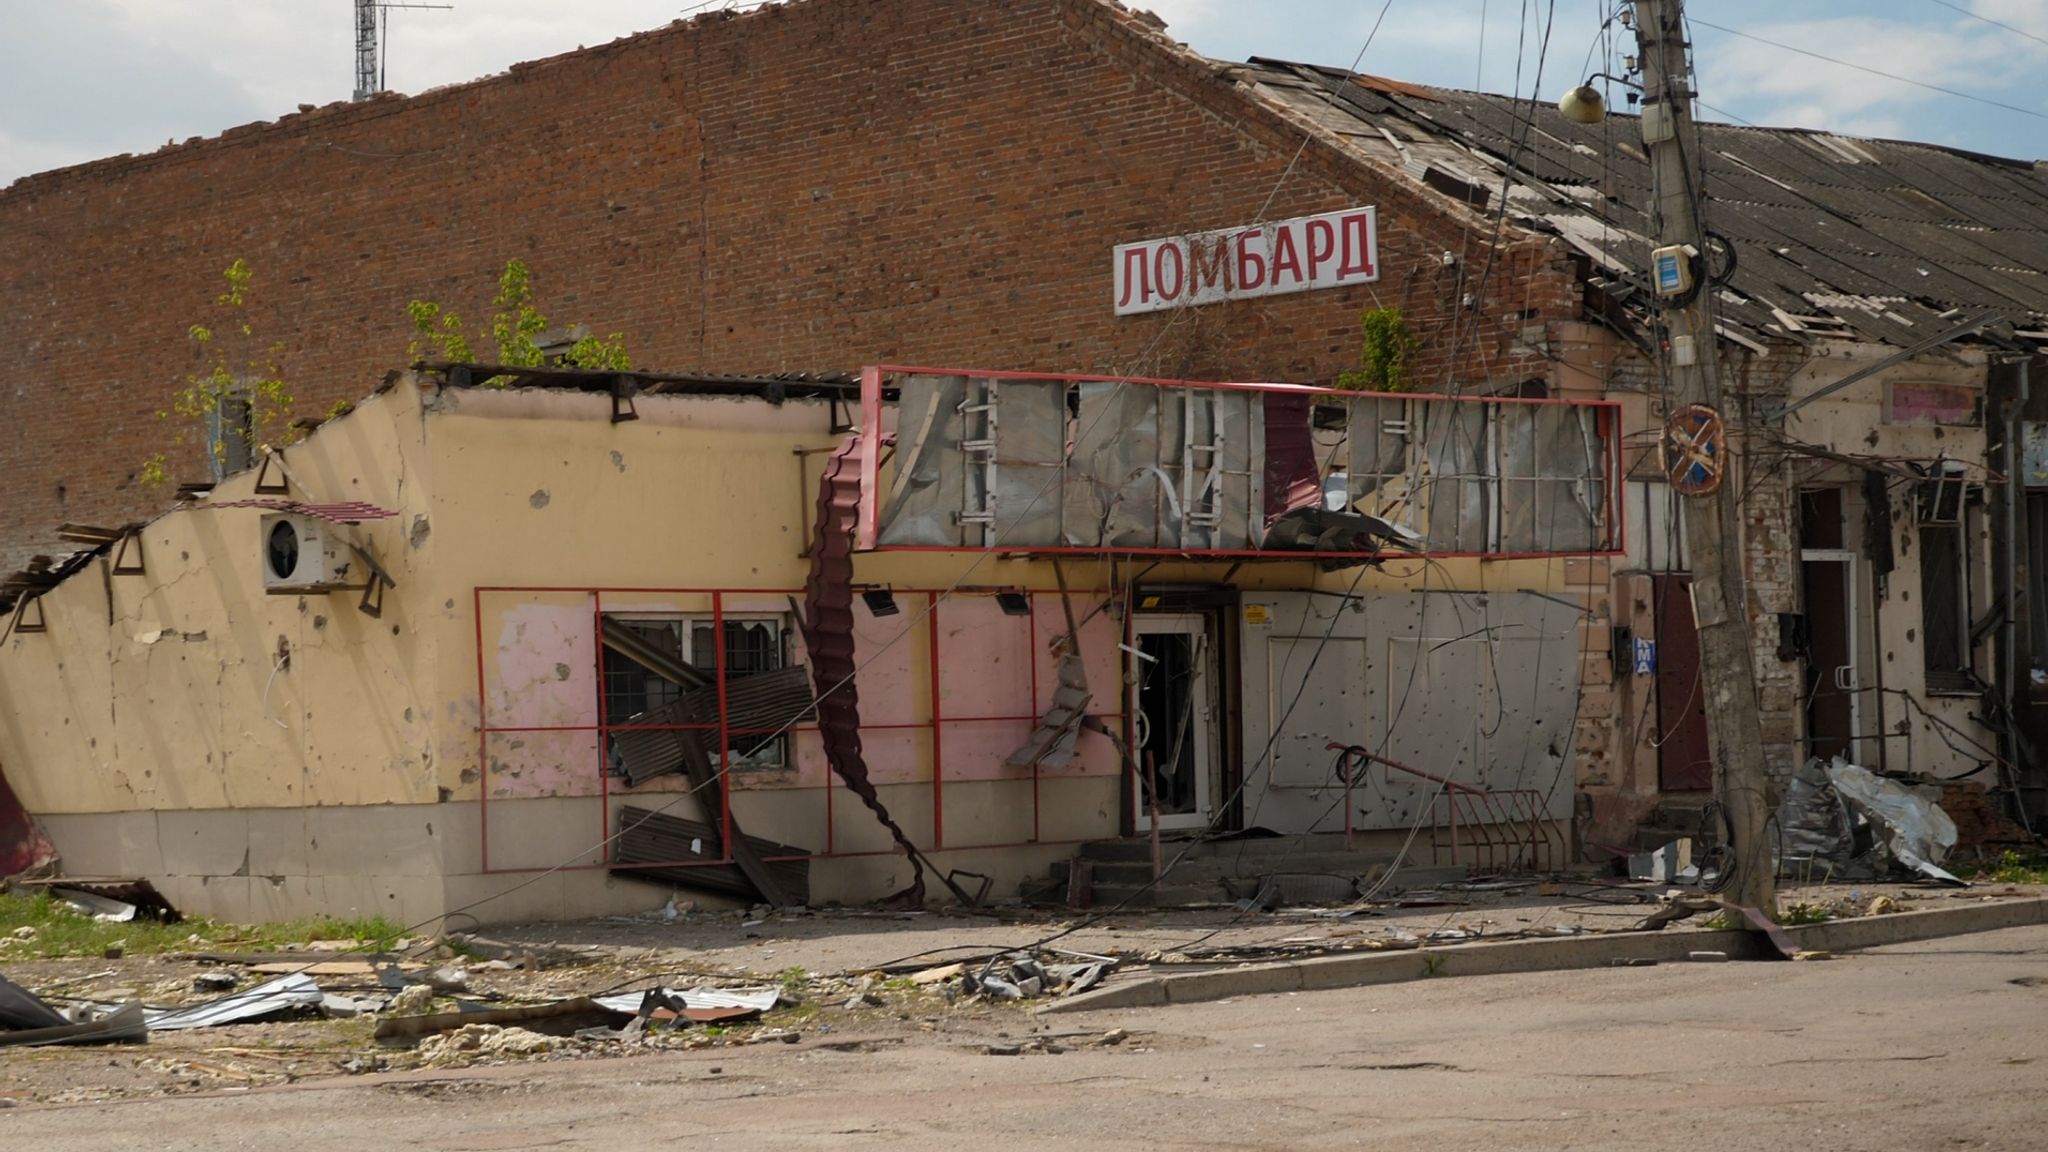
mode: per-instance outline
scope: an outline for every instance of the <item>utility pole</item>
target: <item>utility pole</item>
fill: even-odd
[[[1644,95],[1641,124],[1653,171],[1651,215],[1659,246],[1652,255],[1652,276],[1663,305],[1668,422],[1663,437],[1666,465],[1679,492],[1694,575],[1692,586],[1716,796],[1725,812],[1732,880],[1722,893],[1733,902],[1776,916],[1774,861],[1766,833],[1769,808],[1737,487],[1729,473],[1728,418],[1718,372],[1718,341],[1701,210],[1701,146],[1691,109],[1690,69],[1681,0],[1635,0],[1634,8]]]
[[[393,8],[450,10],[454,5],[442,3],[389,2],[385,0],[354,0],[355,26],[355,86],[353,96],[354,101],[367,100],[385,89],[384,77],[380,64],[380,49],[388,54],[388,14]],[[380,38],[379,17],[385,21],[384,33]]]
[[[367,100],[379,90],[377,7],[375,0],[355,0],[355,33],[356,79],[353,99],[357,101]]]

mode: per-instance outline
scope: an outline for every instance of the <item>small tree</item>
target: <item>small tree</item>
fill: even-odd
[[[179,417],[191,422],[178,436],[181,443],[197,438],[213,461],[215,472],[224,472],[232,459],[252,460],[266,442],[290,443],[299,433],[291,425],[294,399],[278,365],[284,350],[282,342],[261,343],[249,318],[254,273],[246,261],[237,258],[222,272],[227,287],[214,301],[219,314],[215,324],[193,323],[186,333],[209,363],[204,371],[186,375],[184,384],[173,393],[171,407],[156,413],[161,421]],[[159,453],[143,464],[139,477],[146,486],[168,485],[173,479],[167,453]]]
[[[1419,349],[1419,343],[1407,327],[1402,311],[1398,308],[1375,308],[1363,312],[1361,318],[1363,337],[1361,352],[1361,370],[1345,371],[1338,376],[1337,386],[1342,389],[1393,392],[1409,391],[1413,387],[1407,371],[1409,362]]]
[[[498,349],[497,364],[514,367],[539,367],[551,364],[594,370],[627,371],[633,367],[621,333],[602,338],[586,334],[561,353],[550,356],[534,339],[549,330],[547,320],[534,303],[530,271],[521,260],[508,260],[500,279],[488,334]],[[459,316],[436,302],[413,300],[406,306],[416,334],[408,349],[409,360],[420,361],[423,350],[431,350],[439,359],[457,363],[477,362]],[[507,379],[500,377],[486,382],[486,386],[503,386]]]

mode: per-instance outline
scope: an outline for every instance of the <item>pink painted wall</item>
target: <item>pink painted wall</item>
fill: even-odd
[[[1031,780],[1032,772],[1005,765],[1051,701],[1058,675],[1050,645],[1067,630],[1058,595],[1036,595],[1034,617],[1006,616],[990,594],[957,594],[937,608],[941,781]],[[493,729],[588,727],[598,724],[596,617],[600,605],[606,613],[709,613],[712,599],[703,593],[490,592],[483,595],[486,720]],[[898,592],[901,613],[877,618],[856,606],[855,641],[865,760],[877,785],[912,784],[932,781],[932,666],[927,593]],[[605,790],[596,731],[491,732],[485,738],[488,795],[493,798],[595,796]],[[1093,700],[1089,709],[1121,732],[1121,622],[1105,611],[1081,626],[1081,649]],[[828,786],[829,771],[815,727],[801,726],[793,731],[790,771],[735,773],[734,791],[819,790]],[[1075,764],[1041,778],[1116,775],[1121,761],[1110,739],[1083,732]],[[785,614],[789,603],[784,595],[736,592],[722,598],[726,615]],[[666,792],[688,787],[678,778],[653,781],[636,792]],[[806,659],[800,639],[792,638],[792,660]],[[1100,601],[1076,596],[1078,615]]]

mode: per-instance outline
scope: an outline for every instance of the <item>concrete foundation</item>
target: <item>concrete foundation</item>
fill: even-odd
[[[639,913],[659,909],[674,891],[705,906],[723,903],[721,897],[611,875],[599,865],[597,824],[581,798],[491,802],[492,872],[483,872],[482,818],[477,803],[68,814],[40,816],[69,876],[147,877],[182,912],[234,923],[318,916],[342,918],[380,915],[400,924],[431,927],[461,911],[463,926]],[[868,902],[909,885],[911,868],[902,856],[881,854],[816,859],[811,866],[811,901],[818,905]],[[1025,876],[1041,876],[1072,851],[1071,843],[1023,847],[949,850],[929,854],[939,870],[962,869],[993,876],[992,894],[1012,894]],[[944,892],[938,877],[927,877],[928,892]],[[567,859],[574,863],[558,871],[545,870]]]

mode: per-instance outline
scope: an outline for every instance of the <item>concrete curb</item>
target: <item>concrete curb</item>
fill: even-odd
[[[1146,977],[1055,1001],[1037,1010],[1047,1014],[1200,1002],[1239,996],[1398,983],[1434,977],[1472,976],[1609,967],[1614,960],[1680,962],[1694,951],[1719,951],[1735,959],[1758,959],[1776,955],[1762,935],[1747,930],[1677,931],[1518,940],[1388,952],[1360,952],[1269,964],[1252,964],[1201,972]],[[1785,930],[1801,949],[1838,952],[2048,922],[2048,898],[2028,898],[1796,926]]]

